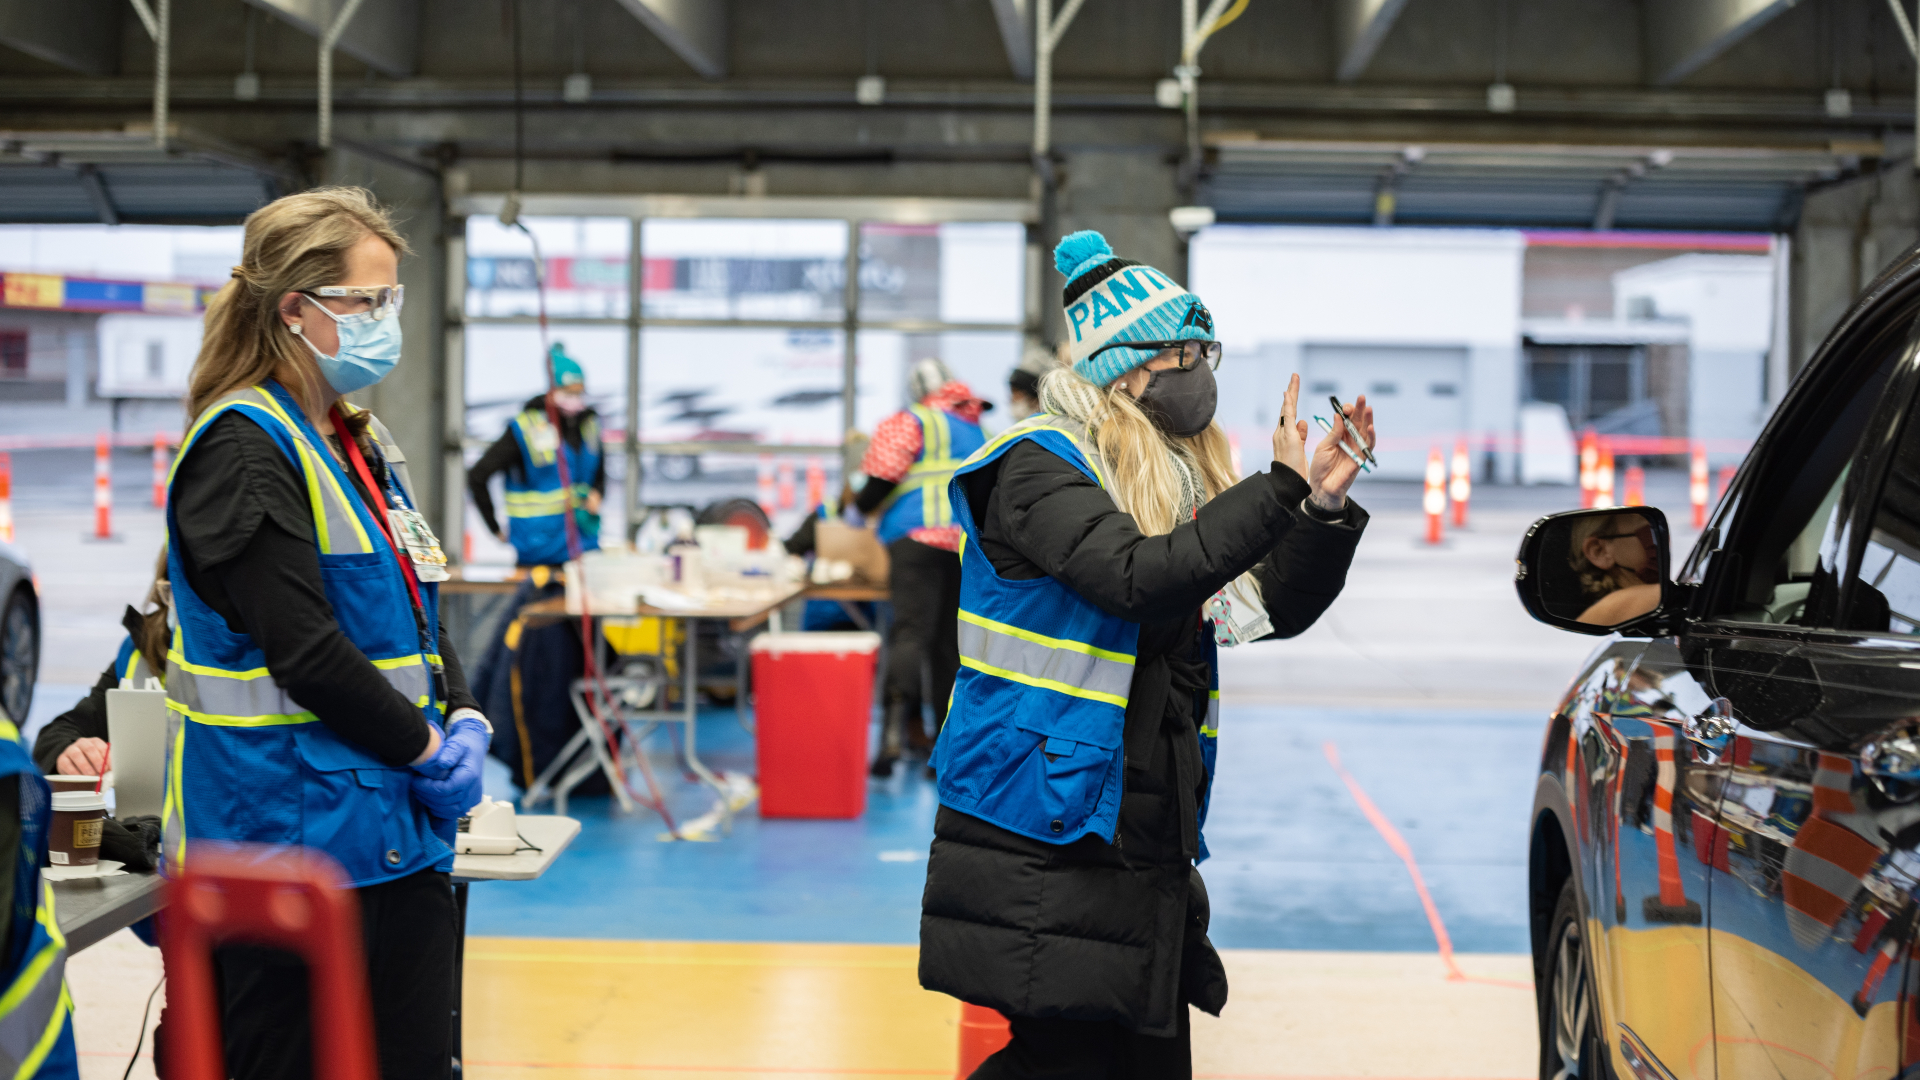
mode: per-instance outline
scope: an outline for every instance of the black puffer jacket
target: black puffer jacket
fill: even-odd
[[[1334,521],[1303,507],[1308,484],[1284,465],[1246,479],[1204,506],[1195,521],[1162,536],[1144,536],[1107,494],[1064,460],[1033,442],[1023,442],[963,482],[978,525],[978,546],[1004,578],[1055,577],[1110,614],[1142,624],[1126,717],[1124,782],[1117,845],[1091,835],[1066,846],[1035,841],[944,806],[938,812],[923,902],[920,971],[922,986],[1013,1015],[1117,1022],[1148,1035],[1172,1036],[1186,1002],[1217,1014],[1226,1001],[1226,976],[1206,936],[1208,910],[1204,886],[1191,864],[1199,854],[1197,812],[1206,781],[1197,735],[1209,679],[1202,649],[1200,606],[1239,573],[1254,569],[1278,637],[1292,637],[1311,625],[1339,593],[1367,516],[1352,502]]]

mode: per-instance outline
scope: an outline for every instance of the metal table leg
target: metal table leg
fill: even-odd
[[[469,885],[465,882],[457,882],[452,886],[456,912],[456,949],[454,961],[453,1011],[451,1021],[451,1075],[456,1080],[463,1076],[463,1023],[464,961]]]

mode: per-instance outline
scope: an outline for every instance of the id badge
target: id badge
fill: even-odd
[[[448,580],[447,559],[438,540],[421,514],[413,509],[388,509],[389,520],[395,535],[405,547],[415,569],[416,576],[420,582],[436,582]]]
[[[549,455],[557,453],[560,444],[559,433],[550,426],[543,425],[527,432],[530,449],[539,454]]]

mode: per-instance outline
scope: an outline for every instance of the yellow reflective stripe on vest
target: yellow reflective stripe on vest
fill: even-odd
[[[66,942],[58,927],[51,884],[42,881],[43,894],[36,918],[51,939],[28,961],[4,993],[0,995],[0,1075],[19,1079],[33,1076],[57,1042],[73,1005],[64,982]]]
[[[310,723],[318,719],[313,713],[300,707],[275,683],[266,667],[237,672],[188,662],[178,651],[169,653],[168,707],[197,723],[230,727],[263,727]],[[431,675],[421,654],[412,654],[401,657],[371,661],[385,679],[415,707],[424,708],[431,701]]]
[[[1205,719],[1199,729],[1201,735],[1217,738],[1219,733],[1220,705],[1220,690],[1210,690]]]
[[[952,457],[950,429],[947,414],[940,410],[915,404],[906,410],[920,422],[923,443],[920,456],[877,510],[883,515],[896,502],[910,492],[921,491],[922,525],[928,527],[952,525],[951,507],[944,495],[944,489],[961,462]]]
[[[567,500],[565,491],[560,490],[547,491],[509,491],[504,495],[508,518],[524,518],[554,516],[565,513]]]
[[[1079,642],[1053,638],[990,620],[965,610],[959,613],[958,642],[963,666],[1034,687],[1126,707],[1134,669],[1134,658]]]
[[[293,438],[297,462],[307,489],[319,547],[323,554],[368,553],[374,550],[371,540],[354,509],[347,493],[324,464],[320,451],[312,445],[301,428],[263,387],[254,387],[225,396],[204,410],[190,427],[169,471],[169,484],[192,444],[207,425],[229,406],[253,407],[267,412],[282,423]]]
[[[554,463],[560,438],[548,421],[544,411],[525,410],[516,415],[514,422],[521,428],[524,446],[533,467],[542,467]]]
[[[1085,426],[1077,421],[1041,412],[1015,424],[988,441],[960,464],[963,466],[991,455],[1009,442],[1032,433],[1037,429],[1049,429],[1062,434],[1079,451],[1093,473],[1096,483],[1105,490],[1106,486],[1101,460],[1096,449],[1085,441]]]
[[[162,858],[173,866],[176,872],[184,867],[185,831],[182,786],[184,780],[183,757],[185,725],[177,721],[171,707],[168,716],[168,775],[164,790],[162,813]]]

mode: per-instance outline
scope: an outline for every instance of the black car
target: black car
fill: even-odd
[[[1920,253],[1912,253],[1879,279],[1823,344],[1769,422],[1691,553],[1672,574],[1667,524],[1659,510],[1638,507],[1574,511],[1541,519],[1522,541],[1515,582],[1530,615],[1562,629],[1605,635],[1547,725],[1532,818],[1529,897],[1541,1034],[1541,1076],[1668,1078],[1822,1077],[1858,1080],[1920,1075],[1920,968],[1913,965],[1920,879]]]

